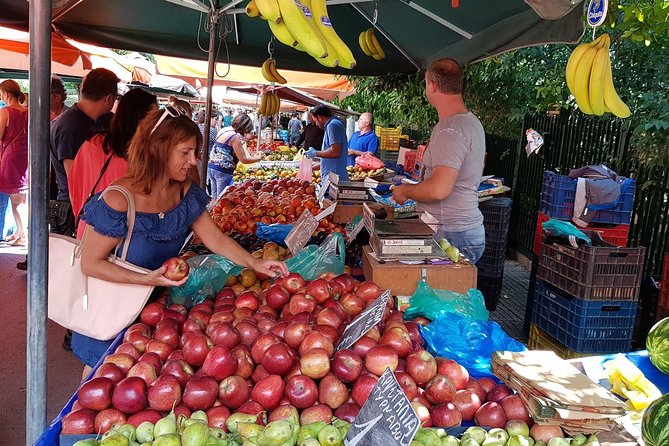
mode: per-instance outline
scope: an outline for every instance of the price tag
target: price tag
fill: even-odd
[[[363,184],[365,187],[375,189],[379,184],[379,182],[369,177],[364,179]]]
[[[293,229],[289,233],[286,237],[285,242],[292,254],[294,255],[302,250],[311,237],[314,231],[318,226],[318,222],[309,210],[305,210],[294,225]]]
[[[328,175],[328,179],[331,185],[332,184],[338,185],[339,183],[339,175],[333,172],[330,172]]]
[[[343,333],[340,341],[336,349],[337,351],[348,348],[352,345],[372,328],[381,321],[389,299],[391,295],[390,290],[386,290],[371,306],[364,311],[354,320],[347,326]]]
[[[320,188],[318,191],[317,196],[317,200],[322,208],[323,205],[323,200],[325,195],[329,188],[331,183],[329,178],[326,178],[321,184]]]
[[[336,202],[332,203],[332,204],[315,216],[316,221],[320,221],[324,218],[330,215],[334,212],[337,205],[337,203]]]
[[[365,203],[363,203],[363,219],[364,225],[371,237],[374,232],[375,219],[375,215],[371,208]]]
[[[418,417],[391,370],[387,368],[378,381],[350,427],[344,439],[344,445],[349,446],[388,446],[392,445],[409,446],[420,426],[420,421]]]
[[[606,18],[608,10],[608,0],[590,0],[586,13],[588,25],[594,28],[598,27],[603,24]]]
[[[348,238],[348,240],[347,245],[351,243],[365,226],[365,222],[364,219],[360,219],[359,221],[349,234],[347,234]]]

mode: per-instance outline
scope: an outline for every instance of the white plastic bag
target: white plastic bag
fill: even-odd
[[[297,178],[301,180],[306,181],[312,182],[312,174],[313,172],[311,159],[306,157],[307,156],[302,156],[300,163],[300,167],[297,176]]]

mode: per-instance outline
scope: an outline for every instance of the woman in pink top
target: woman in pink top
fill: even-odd
[[[28,187],[28,108],[20,104],[27,99],[16,81],[6,80],[0,83],[0,98],[5,102],[6,106],[0,110],[0,192],[10,195],[12,210],[16,222],[17,232],[11,238],[6,241],[15,246],[26,246],[26,202]]]
[[[94,135],[81,146],[74,160],[68,180],[68,185],[73,214],[78,218],[80,212],[88,198],[94,194],[104,190],[115,180],[125,175],[127,170],[127,148],[140,122],[149,112],[158,108],[156,96],[137,87],[125,94],[120,100],[115,114],[111,122],[109,130],[105,133]],[[77,238],[81,239],[86,225],[81,223],[77,228]]]

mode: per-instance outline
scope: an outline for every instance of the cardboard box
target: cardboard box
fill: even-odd
[[[417,163],[421,163],[423,162],[424,154],[427,148],[427,146],[425,145],[419,145],[417,148],[417,152],[416,161]]]
[[[353,220],[357,216],[362,216],[363,213],[362,208],[363,202],[338,201],[334,212],[332,215],[334,223],[347,224]],[[388,215],[388,218],[394,218],[394,210],[391,206],[387,206],[374,202],[367,202],[366,204],[373,210],[381,209],[381,208],[385,209]],[[326,199],[325,199],[323,203],[325,209],[334,201]]]
[[[471,288],[477,288],[477,268],[469,263],[463,263],[447,265],[408,265],[397,262],[390,262],[380,263],[370,256],[371,247],[365,246],[363,250],[363,271],[366,279],[376,282],[382,290],[390,289],[393,296],[411,296],[415,292],[418,282],[422,276],[426,276],[426,282],[433,288],[465,293]]]

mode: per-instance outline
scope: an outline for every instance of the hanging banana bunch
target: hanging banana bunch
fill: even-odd
[[[370,28],[360,33],[359,38],[359,44],[364,53],[368,56],[372,57],[376,60],[381,60],[385,58],[385,53],[383,49],[382,49],[374,32],[374,28]]]
[[[617,93],[613,84],[612,70],[610,56],[610,37],[607,33],[602,35],[590,43],[578,45],[571,54],[566,67],[566,82],[579,107],[583,113],[600,116],[609,111],[619,118],[628,118],[631,114],[629,107],[622,101]]]
[[[276,68],[275,59],[270,57],[262,64],[261,69],[263,77],[269,82],[272,82],[282,84],[286,84],[287,80],[283,76],[279,74]]]
[[[261,100],[260,106],[258,110],[259,115],[273,116],[279,112],[280,108],[280,99],[275,93],[268,91],[262,95]]]

